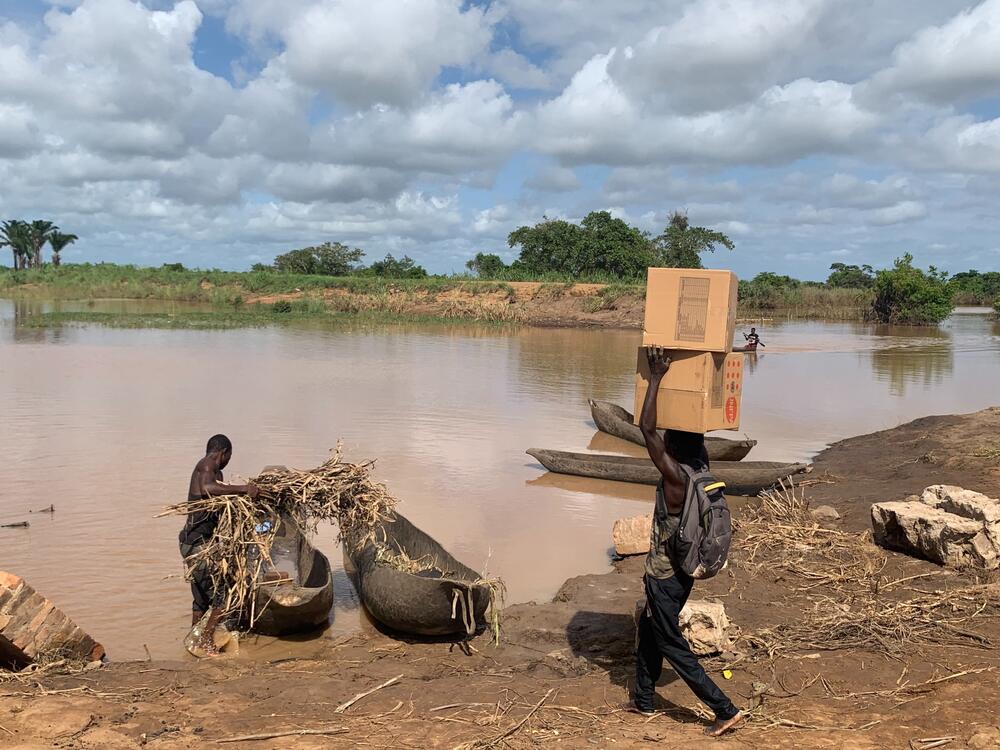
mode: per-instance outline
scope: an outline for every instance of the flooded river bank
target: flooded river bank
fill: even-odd
[[[179,656],[190,603],[176,544],[179,519],[153,519],[161,507],[183,498],[188,478],[209,434],[225,431],[236,445],[227,479],[252,476],[264,465],[316,466],[340,438],[350,459],[379,458],[377,474],[401,501],[400,509],[469,565],[504,577],[511,602],[549,598],[570,575],[608,570],[609,528],[615,518],[644,511],[650,488],[544,475],[523,450],[536,447],[632,452],[637,447],[594,435],[586,402],[591,396],[630,406],[638,332],[431,325],[361,325],[202,332],[81,328],[26,330],[13,325],[14,305],[0,299],[0,400],[4,404],[0,446],[0,523],[30,519],[31,529],[0,529],[0,567],[23,575],[105,643],[112,659],[144,658],[146,645],[155,659]],[[767,348],[748,364],[743,431],[760,441],[752,459],[805,460],[836,439],[895,425],[925,414],[967,412],[995,403],[1000,360],[1000,325],[981,313],[959,313],[938,329],[881,328],[843,323],[770,323],[759,328]],[[364,626],[331,529],[323,529],[317,542],[337,567],[335,619],[327,637]],[[54,516],[28,514],[51,503]]]

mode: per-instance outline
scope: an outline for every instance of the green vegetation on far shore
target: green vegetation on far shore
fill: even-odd
[[[387,316],[392,319],[459,319],[492,323],[568,322],[585,325],[596,321],[588,316],[610,314],[622,325],[640,325],[644,284],[610,277],[578,278],[554,272],[538,274],[537,286],[515,289],[517,282],[460,276],[431,276],[416,278],[391,278],[357,274],[337,276],[283,272],[268,267],[246,272],[190,269],[174,263],[155,268],[100,263],[0,270],[0,296],[20,300],[145,300],[209,304],[213,309],[172,314],[56,313],[33,317],[31,327],[86,321],[119,327],[220,328],[272,325],[282,313],[298,320],[341,314]],[[913,266],[906,256],[886,271],[835,263],[826,282],[803,281],[766,271],[739,282],[739,318],[863,320],[935,324],[948,314],[957,301],[1000,306],[1000,273],[970,271],[950,277],[932,268],[926,272]],[[603,284],[595,289],[570,290],[579,282]]]
[[[188,269],[178,264],[169,264],[156,268],[107,263],[87,264],[50,265],[18,271],[0,270],[0,296],[47,299],[151,299],[191,302],[208,302],[224,305],[239,304],[249,296],[258,296],[338,289],[353,293],[373,294],[394,289],[441,292],[451,289],[466,288],[474,292],[487,292],[510,289],[504,282],[484,281],[460,277],[431,277],[414,279],[286,273],[274,270],[234,271]]]

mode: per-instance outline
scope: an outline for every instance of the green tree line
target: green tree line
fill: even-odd
[[[520,248],[518,258],[508,266],[498,254],[480,252],[466,263],[466,268],[481,278],[500,279],[535,279],[556,276],[577,279],[605,278],[623,281],[643,279],[649,266],[702,268],[701,253],[714,250],[718,245],[734,250],[735,244],[724,233],[691,225],[686,216],[678,212],[672,214],[667,225],[659,235],[653,236],[604,211],[594,211],[586,215],[580,223],[545,218],[533,226],[521,226],[508,235],[508,246]]]
[[[365,267],[361,262],[365,252],[359,248],[353,248],[338,242],[326,242],[319,245],[292,250],[277,256],[271,265],[255,264],[252,271],[274,271],[285,273],[344,277],[349,276],[365,276],[389,278],[405,278],[416,279],[429,277],[427,271],[407,255],[398,259],[388,253],[384,258]]]
[[[46,220],[35,220],[30,222],[17,219],[0,221],[0,247],[9,247],[13,255],[13,270],[42,267],[43,263],[43,247],[48,244],[52,252],[52,265],[59,266],[61,261],[60,254],[67,246],[78,239],[77,235],[62,232],[53,222]]]

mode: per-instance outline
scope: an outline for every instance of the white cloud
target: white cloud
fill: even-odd
[[[996,54],[1000,1],[936,0],[632,0],[588,5],[534,0],[498,0],[486,7],[457,0],[146,0],[68,0],[52,3],[41,22],[0,24],[0,217],[48,215],[81,236],[74,257],[151,260],[178,253],[186,261],[240,266],[289,246],[329,237],[360,244],[374,254],[407,252],[436,270],[462,266],[462,253],[502,249],[509,230],[547,215],[576,219],[605,206],[650,231],[659,231],[674,208],[739,239],[740,250],[724,260],[754,272],[791,254],[800,268],[815,270],[844,249],[867,261],[950,241],[956,225],[963,226],[963,244],[948,248],[946,258],[990,258],[1000,226],[1000,124],[995,100],[1000,83]],[[219,34],[205,27],[203,13],[221,17],[239,50],[210,49]],[[195,61],[211,60],[213,70],[242,69],[228,80],[200,68]]]
[[[727,110],[690,116],[645,113],[641,101],[633,101],[611,77],[607,69],[611,55],[597,56],[588,62],[559,96],[539,107],[539,148],[567,161],[624,164],[672,160],[756,164],[784,163],[815,153],[830,153],[854,150],[867,140],[881,120],[877,115],[859,108],[852,97],[852,87],[841,82],[799,79],[784,85],[770,87],[752,102]]]
[[[685,7],[680,17],[672,23],[652,29],[638,45],[618,49],[608,65],[609,74],[633,97],[665,110],[694,113],[709,110],[729,110],[735,105],[755,99],[774,80],[775,74],[808,38],[824,7],[831,0],[698,0]]]
[[[396,0],[325,0],[311,5],[292,19],[282,33],[289,72],[298,81],[327,91],[339,101],[363,107],[382,102],[399,105],[411,104],[427,90],[443,67],[466,65],[488,48],[492,33],[491,25],[484,11],[474,6],[463,10],[460,0],[423,0],[419,2],[400,2]]]
[[[934,102],[947,104],[979,96],[995,96],[1000,88],[1000,65],[997,52],[1000,48],[1000,0],[985,0],[976,6],[963,11],[942,25],[925,28],[897,47],[893,55],[893,64],[873,77],[865,94],[870,99],[902,94],[922,97]]]
[[[893,205],[878,209],[872,212],[870,219],[872,224],[881,225],[888,225],[911,221],[925,217],[928,212],[926,207],[923,203],[916,201],[902,201]]]

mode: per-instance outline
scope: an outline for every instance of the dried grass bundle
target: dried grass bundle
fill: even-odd
[[[342,448],[339,443],[331,458],[317,468],[307,471],[288,469],[267,471],[250,481],[261,490],[258,501],[292,517],[301,528],[314,531],[320,521],[337,522],[340,537],[364,540],[375,525],[389,517],[396,503],[384,485],[370,478],[375,462],[371,461],[355,464],[342,461]]]
[[[167,507],[159,516],[205,512],[218,516],[215,532],[186,562],[186,578],[190,579],[199,569],[210,577],[223,609],[228,615],[237,614],[251,626],[259,614],[254,608],[256,590],[271,562],[271,548],[283,517],[289,519],[303,531],[314,532],[320,521],[336,522],[340,539],[349,537],[356,543],[363,543],[370,535],[372,528],[391,514],[396,502],[383,484],[374,481],[371,476],[375,461],[354,464],[343,461],[339,443],[331,458],[315,469],[307,471],[288,469],[266,471],[250,482],[261,490],[255,501],[245,496],[221,496],[186,502]]]

